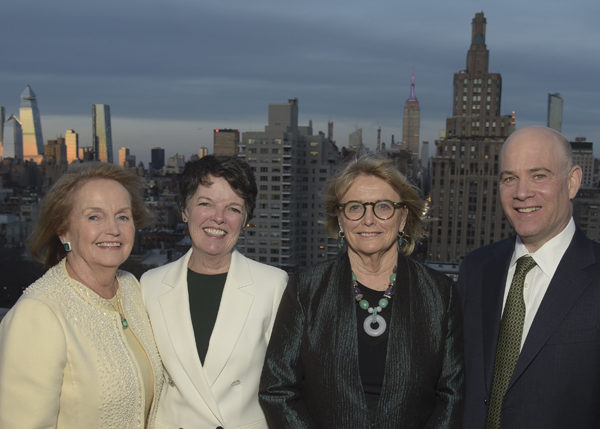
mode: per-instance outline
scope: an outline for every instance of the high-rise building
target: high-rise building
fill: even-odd
[[[348,145],[351,150],[358,150],[363,146],[362,133],[362,128],[360,128],[349,134],[348,139]]]
[[[151,169],[155,171],[159,171],[160,170],[164,167],[165,163],[165,152],[164,148],[159,147],[155,147],[151,149]]]
[[[402,147],[414,156],[418,156],[419,152],[420,126],[420,113],[419,102],[415,95],[415,83],[414,72],[411,79],[410,94],[404,105],[402,135]]]
[[[573,159],[573,163],[580,166],[582,169],[582,187],[590,187],[594,186],[594,165],[593,142],[589,142],[585,137],[576,137],[574,142],[570,142],[572,150]]]
[[[289,270],[305,267],[332,256],[338,251],[335,241],[327,237],[323,222],[325,215],[321,199],[322,191],[327,180],[336,170],[340,157],[335,144],[322,133],[313,135],[312,126],[298,126],[298,99],[290,99],[287,104],[269,104],[268,124],[263,131],[243,132],[239,156],[245,159],[255,172],[258,189],[258,197],[254,217],[246,227],[238,245],[239,250],[250,258]]]
[[[96,160],[95,155],[95,151],[93,146],[87,146],[85,147],[80,147],[79,150],[78,155],[80,160],[84,162],[88,162]]]
[[[5,127],[7,132],[5,133],[5,142],[7,143],[4,147],[4,157],[13,157],[17,160],[23,160],[22,128],[21,123],[17,117],[13,113],[5,122]],[[8,136],[12,137],[13,144],[11,148],[8,144]],[[8,132],[10,126],[12,126],[12,133]]]
[[[548,98],[547,126],[554,129],[559,132],[563,131],[562,130],[563,100],[559,93],[548,93]]]
[[[67,151],[65,143],[65,138],[59,137],[54,140],[49,140],[45,146],[44,151],[44,158],[47,165],[63,165],[67,164]]]
[[[102,162],[113,163],[113,153],[112,136],[110,110],[110,106],[105,104],[92,104],[93,128],[93,143],[95,155],[95,159]]]
[[[420,157],[422,164],[427,165],[427,164],[429,160],[430,153],[429,152],[429,142],[427,141],[423,141],[421,145]]]
[[[124,163],[124,167],[129,168],[135,168],[136,166],[136,157],[134,154],[130,153],[126,156],[126,158]],[[142,170],[143,172],[143,168],[142,166]]]
[[[235,156],[238,154],[240,138],[240,130],[232,129],[213,129],[213,154],[217,156]]]
[[[486,20],[482,12],[476,13],[472,23],[472,41],[467,56],[467,69],[454,74],[453,117],[447,118],[445,137],[436,141],[436,155],[432,158],[431,171],[431,220],[428,259],[433,262],[458,264],[467,252],[511,235],[511,228],[504,217],[497,193],[498,169],[498,158],[501,146],[514,127],[513,117],[500,115],[501,86],[501,74],[488,72],[489,53],[485,43]]]
[[[2,106],[0,106],[0,159],[3,159],[4,137],[4,133],[5,113],[5,108]]]
[[[185,165],[185,159],[184,155],[180,155],[176,153],[176,154],[168,158],[164,169],[166,174],[180,174],[183,172]]]
[[[573,201],[573,217],[576,224],[591,240],[600,241],[600,204],[597,203],[600,201],[600,188],[596,187],[582,187]]]
[[[65,132],[65,141],[67,161],[69,164],[79,159],[79,135],[72,129],[70,129]]]
[[[130,155],[130,151],[129,148],[125,147],[121,147],[119,150],[118,155],[118,165],[124,167],[126,166],[128,156]]]
[[[21,102],[19,114],[19,119],[22,130],[22,137],[23,159],[26,161],[31,160],[39,164],[43,161],[44,145],[42,135],[42,128],[40,115],[35,94],[28,84],[21,94]]]
[[[205,146],[201,146],[199,150],[198,157],[198,159],[200,159],[208,155],[209,152],[207,147]]]

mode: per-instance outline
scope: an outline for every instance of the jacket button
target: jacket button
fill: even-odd
[[[490,400],[486,398],[485,400],[484,398],[484,405],[488,406],[490,401],[488,401]]]

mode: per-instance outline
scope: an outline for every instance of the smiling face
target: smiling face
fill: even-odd
[[[196,191],[188,200],[182,214],[184,219],[188,224],[189,231],[196,259],[201,256],[219,259],[229,262],[229,258],[241,231],[245,217],[244,200],[236,194],[227,181],[220,177],[209,176],[208,181],[213,184],[207,185],[199,185]]]
[[[577,166],[569,167],[565,150],[557,135],[551,131],[542,127],[529,127],[515,132],[503,146],[500,159],[501,172],[499,189],[503,209],[509,221],[529,251],[534,252],[564,229],[570,220],[572,213],[571,199],[575,197],[581,182],[581,168]]]
[[[107,268],[116,270],[129,256],[134,242],[135,228],[132,213],[130,193],[121,184],[113,180],[105,179],[92,179],[81,186],[72,194],[73,206],[70,213],[66,231],[58,236],[63,243],[67,241],[71,242],[72,250],[67,255],[67,261],[79,274],[98,272]]]
[[[396,244],[398,234],[404,227],[408,211],[404,208],[396,209],[394,214],[390,219],[382,220],[374,215],[372,206],[367,206],[364,216],[356,221],[348,220],[340,210],[338,220],[340,227],[344,233],[349,252],[353,252],[363,256],[372,256],[378,254],[383,254],[391,250]],[[345,203],[349,201],[374,202],[381,200],[388,200],[394,202],[402,202],[400,195],[383,179],[373,176],[360,175],[354,181],[346,193],[342,196],[340,203]]]

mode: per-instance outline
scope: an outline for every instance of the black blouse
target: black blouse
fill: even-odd
[[[371,421],[374,422],[378,403],[382,388],[383,382],[387,349],[389,328],[391,320],[391,305],[384,309],[378,314],[383,317],[387,325],[385,332],[377,337],[369,336],[364,330],[363,325],[367,317],[371,318],[372,316],[367,310],[363,310],[357,303],[356,308],[358,340],[358,351],[360,375],[365,396],[369,410]],[[384,291],[376,291],[358,283],[358,286],[363,294],[363,298],[369,302],[370,306],[374,306],[383,297]]]

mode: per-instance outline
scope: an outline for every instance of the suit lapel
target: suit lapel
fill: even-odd
[[[330,310],[329,319],[335,321],[334,326],[336,326],[334,334],[327,334],[323,337],[332,342],[331,346],[326,343],[325,348],[333,346],[334,356],[333,360],[336,366],[335,374],[346,374],[352,377],[339,382],[344,384],[344,390],[354,393],[350,396],[354,402],[352,406],[357,415],[369,415],[360,375],[358,352],[358,342],[356,306],[352,288],[351,265],[346,251],[334,266],[331,277],[327,278],[327,284],[318,286],[326,288],[324,297],[328,302],[335,303]]]
[[[191,254],[191,250],[166,273],[163,279],[163,283],[169,286],[168,290],[159,297],[160,306],[164,323],[169,334],[169,338],[176,356],[184,372],[216,418],[223,421],[198,356],[193,328],[191,321],[189,305],[189,298],[187,288],[187,265]],[[181,388],[185,388],[187,383],[179,379],[176,374],[171,374],[175,383]]]
[[[554,332],[559,328],[567,314],[583,292],[594,279],[584,272],[583,268],[595,262],[590,244],[580,231],[577,231],[569,247],[565,253],[549,285],[545,295],[536,314],[516,365],[514,374],[509,385],[509,389],[525,370]]]
[[[392,307],[391,320],[387,349],[383,384],[377,414],[382,416],[387,415],[391,412],[389,408],[403,401],[406,391],[400,391],[401,387],[409,385],[406,381],[410,379],[409,368],[412,340],[410,327],[414,326],[411,322],[411,292],[410,288],[414,285],[418,285],[418,281],[412,278],[414,272],[410,271],[405,257],[399,255],[397,263],[397,276],[394,295],[391,300]]]
[[[501,317],[507,273],[514,247],[515,239],[507,240],[503,245],[486,260],[481,268],[486,284],[482,285],[482,337],[485,378],[486,387],[488,392],[490,392],[493,375],[493,370]]]
[[[211,336],[204,367],[209,385],[213,385],[227,363],[236,344],[243,330],[254,299],[254,296],[248,286],[255,284],[249,269],[247,261],[239,252],[233,251],[231,263],[224,289],[215,325]]]

